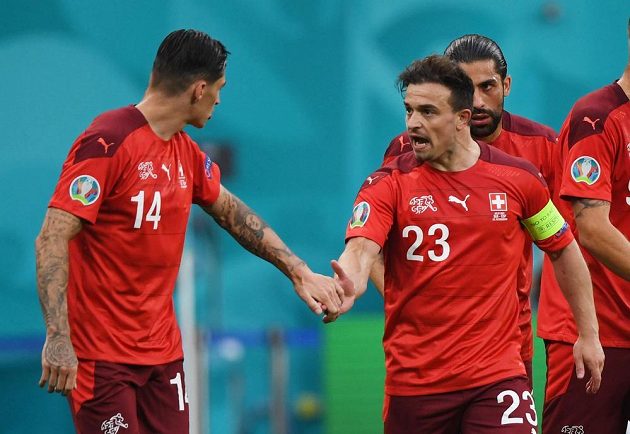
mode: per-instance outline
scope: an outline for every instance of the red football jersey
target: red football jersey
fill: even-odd
[[[554,208],[542,177],[530,163],[480,142],[481,154],[477,163],[469,169],[458,172],[443,172],[417,162],[412,151],[401,155],[369,177],[360,189],[346,235],[347,239],[359,236],[371,239],[382,247],[385,261],[385,328],[383,340],[386,357],[386,393],[392,395],[425,395],[467,389],[526,374],[520,353],[522,338],[518,327],[519,305],[517,294],[517,273],[522,257],[522,247],[529,238],[522,224],[540,228],[543,221],[553,224],[546,226],[545,233],[537,237],[537,243],[543,250],[554,251],[564,248],[573,238]]]
[[[554,163],[558,157],[557,135],[551,128],[517,115],[504,111],[502,118],[502,131],[496,139],[489,144],[511,155],[525,159],[532,163],[544,177],[555,203],[555,171]],[[527,239],[523,249],[523,255],[521,265],[518,270],[518,282],[517,289],[519,296],[519,325],[523,339],[521,354],[523,360],[527,361],[533,359],[533,335],[531,317],[530,293],[532,285],[533,261],[532,243]],[[384,155],[384,165],[399,155],[412,150],[407,132],[403,132],[394,138],[390,143]]]
[[[68,311],[72,341],[78,358],[133,364],[162,364],[182,357],[181,337],[176,321],[172,296],[180,263],[191,204],[210,205],[217,199],[220,187],[220,170],[183,131],[165,142],[154,133],[141,112],[132,106],[101,114],[74,143],[63,166],[61,176],[49,205],[66,211],[84,220],[83,230],[69,243]]]
[[[564,200],[573,197],[605,200],[611,203],[609,218],[612,224],[630,240],[630,103],[624,91],[615,83],[584,96],[573,107],[561,130],[560,141],[564,158],[560,195]],[[600,340],[603,346],[630,348],[630,283],[618,276],[594,259],[586,250],[581,249],[588,265],[593,283],[594,297],[600,329]],[[549,278],[541,294],[538,322],[538,333],[542,338],[573,343],[577,337],[576,327],[570,309],[554,279]],[[566,203],[572,229],[579,239],[570,206]]]

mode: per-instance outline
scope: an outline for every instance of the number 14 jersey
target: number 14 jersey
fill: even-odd
[[[218,198],[220,186],[220,170],[184,132],[177,133],[168,141],[160,139],[153,131],[140,111],[130,106],[101,114],[74,143],[64,164],[60,178],[49,206],[67,211],[83,220],[83,229],[69,244],[68,312],[73,345],[79,358],[131,364],[150,365],[165,363],[182,358],[181,338],[175,315],[172,297],[179,268],[191,204],[210,205]]]
[[[545,182],[538,171],[529,163],[480,142],[481,156],[471,168],[458,172],[443,172],[416,161],[414,152],[403,154],[367,178],[357,197],[353,214],[346,233],[346,239],[359,236],[371,239],[382,247],[385,261],[385,328],[383,340],[386,359],[386,393],[392,395],[427,395],[467,389],[493,383],[511,377],[526,374],[520,355],[521,338],[518,326],[517,273],[527,230],[539,247],[546,251],[558,251],[574,240],[568,227],[551,202]]]

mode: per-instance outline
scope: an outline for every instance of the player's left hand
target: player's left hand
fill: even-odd
[[[585,375],[585,366],[591,374],[586,386],[586,392],[590,394],[594,394],[598,392],[601,382],[605,356],[601,344],[597,335],[593,335],[588,337],[584,337],[580,335],[574,345],[573,351],[577,378],[582,379]]]

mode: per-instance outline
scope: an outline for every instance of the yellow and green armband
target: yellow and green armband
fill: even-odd
[[[546,239],[560,231],[565,222],[565,220],[550,199],[544,208],[533,216],[523,220],[522,222],[534,241],[537,241]]]

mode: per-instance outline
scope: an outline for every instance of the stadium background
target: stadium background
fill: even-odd
[[[0,433],[73,432],[65,399],[39,391],[36,384],[40,374],[39,359],[44,327],[36,295],[33,244],[69,145],[99,112],[141,100],[157,45],[169,31],[179,28],[199,28],[224,42],[231,53],[221,104],[204,130],[188,130],[225,168],[224,184],[257,210],[313,269],[329,274],[328,261],[342,251],[344,229],[358,185],[378,164],[389,139],[404,128],[404,111],[394,84],[398,72],[414,59],[443,49],[450,40],[465,33],[482,33],[497,40],[506,56],[514,85],[506,109],[558,128],[576,98],[619,77],[627,59],[626,31],[628,0],[480,1],[272,0],[248,1],[159,0],[143,1],[3,0],[0,15],[0,121],[2,128],[0,243],[0,283],[4,300],[0,320],[0,381],[4,391],[0,407]],[[202,350],[200,364],[208,369],[202,385],[209,398],[203,409],[202,432],[247,434],[332,433],[379,433],[383,370],[380,346],[382,303],[373,290],[357,303],[354,312],[325,328],[294,295],[288,281],[276,269],[246,253],[204,216],[194,213],[188,239],[190,252],[194,252],[194,293],[196,324]],[[537,374],[543,377],[544,363],[538,350]],[[543,383],[537,382],[537,398]]]

